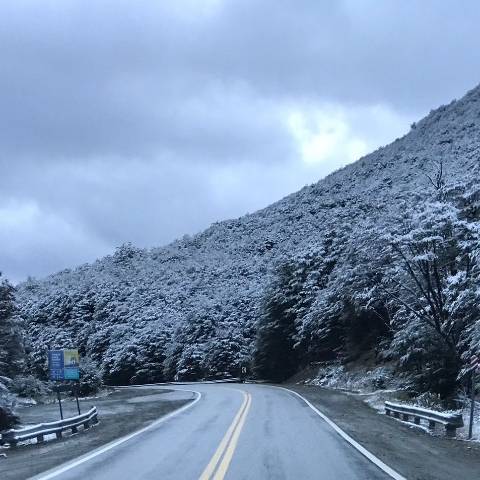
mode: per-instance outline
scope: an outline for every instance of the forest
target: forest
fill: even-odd
[[[4,426],[14,421],[14,394],[47,385],[47,349],[78,347],[84,363],[85,384],[131,384],[175,380],[191,380],[238,376],[242,366],[247,366],[251,377],[277,382],[285,381],[306,367],[327,363],[344,364],[361,361],[367,353],[375,366],[387,366],[412,397],[429,391],[447,403],[467,384],[471,358],[479,348],[480,243],[480,91],[479,86],[461,99],[434,111],[411,127],[410,133],[350,165],[256,213],[217,223],[198,235],[185,237],[161,248],[141,249],[129,244],[120,246],[113,254],[95,262],[39,279],[31,278],[14,287],[4,278],[0,287],[0,409]]]

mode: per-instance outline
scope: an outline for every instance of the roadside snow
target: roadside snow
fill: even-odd
[[[465,406],[460,410],[436,410],[437,401],[434,395],[425,395],[415,399],[409,398],[405,389],[400,379],[396,378],[392,369],[386,366],[377,367],[369,370],[360,370],[352,371],[339,364],[327,364],[320,367],[316,377],[305,381],[305,384],[315,385],[336,390],[342,390],[345,394],[357,397],[381,414],[385,414],[385,400],[403,405],[407,405],[422,409],[426,413],[441,413],[446,415],[462,413],[464,423],[464,427],[457,429],[456,438],[460,440],[468,440],[468,432],[470,412],[470,403],[468,398],[464,397],[458,399],[459,403]],[[471,441],[480,442],[480,402],[476,402]],[[442,429],[432,431],[422,425],[417,425],[391,417],[396,420],[412,428],[419,428],[434,436],[444,433]]]
[[[472,431],[472,441],[480,442],[480,402],[476,401],[475,404],[475,409],[473,426]],[[468,440],[468,433],[470,413],[470,405],[466,405],[462,412],[464,421],[464,427],[457,430],[457,438],[464,440]]]
[[[328,364],[320,367],[317,376],[313,379],[306,382],[308,384],[331,388],[347,390],[351,392],[362,393],[371,393],[375,391],[385,391],[401,389],[401,383],[399,379],[395,377],[392,367],[386,366],[381,366],[369,369],[362,369],[354,371],[348,369],[343,365],[337,363],[333,364]]]

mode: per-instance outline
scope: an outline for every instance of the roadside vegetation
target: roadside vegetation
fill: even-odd
[[[2,280],[0,284],[0,430],[6,429],[14,425],[18,422],[18,417],[14,414],[15,396],[9,391],[13,383],[12,378],[23,371],[25,367],[25,361],[24,338],[21,323],[16,306],[14,298],[14,288],[8,281]]]
[[[312,362],[333,360],[349,363],[371,349],[378,364],[394,361],[396,374],[403,377],[405,388],[416,396],[429,391],[447,402],[467,383],[471,358],[478,345],[479,294],[480,278],[479,260],[480,192],[475,184],[459,184],[447,189],[442,174],[443,167],[439,166],[435,191],[431,197],[413,207],[405,206],[401,214],[382,229],[373,224],[357,239],[348,243],[340,236],[333,237],[317,255],[302,255],[280,266],[264,300],[259,319],[253,362],[257,376],[281,381],[294,374],[299,365],[304,367]]]
[[[14,427],[21,421],[15,412],[18,402],[37,403],[49,402],[54,396],[53,383],[49,382],[46,374],[39,376],[31,374],[34,370],[35,358],[32,354],[31,341],[25,329],[25,323],[21,316],[16,299],[16,289],[4,278],[0,283],[0,431]],[[102,378],[98,375],[96,365],[87,359],[83,359],[81,366],[81,379],[79,385],[79,396],[87,396],[97,393],[103,385]],[[43,362],[46,368],[47,359],[43,358]]]

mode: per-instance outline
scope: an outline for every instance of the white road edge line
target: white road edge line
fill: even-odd
[[[44,472],[30,478],[30,480],[49,480],[58,476],[104,453],[149,430],[167,421],[173,417],[191,408],[201,399],[202,395],[200,392],[192,390],[176,389],[179,391],[195,393],[196,397],[192,402],[172,412],[141,429],[111,442],[102,447],[98,448],[92,452],[84,455],[74,460],[68,462],[58,467],[55,467],[49,471]]]
[[[383,462],[377,457],[356,441],[345,432],[336,424],[320,411],[310,402],[300,394],[287,388],[274,386],[274,388],[278,388],[289,392],[295,395],[301,399],[318,415],[329,425],[346,441],[369,460],[394,480],[408,480]]]

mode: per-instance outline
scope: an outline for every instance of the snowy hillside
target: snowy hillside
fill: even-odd
[[[309,362],[332,359],[347,359],[373,348],[378,362],[393,360],[416,381],[417,388],[447,392],[462,368],[465,355],[477,339],[474,320],[461,307],[476,304],[476,242],[480,144],[480,86],[460,100],[439,108],[413,126],[406,136],[311,185],[256,213],[215,224],[201,234],[176,241],[166,247],[143,250],[127,245],[99,261],[40,280],[31,280],[19,286],[19,301],[32,338],[31,352],[35,369],[41,375],[45,373],[44,354],[48,346],[79,345],[82,354],[103,365],[105,380],[116,383],[213,376],[225,372],[237,374],[241,364],[250,364],[258,374],[282,379]],[[450,359],[443,361],[444,376],[431,382],[421,372],[442,348],[454,348]],[[408,264],[427,284],[431,275],[439,282],[430,293],[416,295],[417,282],[408,270]]]

